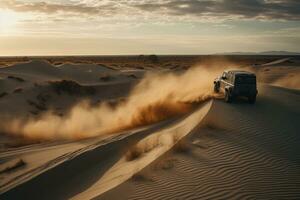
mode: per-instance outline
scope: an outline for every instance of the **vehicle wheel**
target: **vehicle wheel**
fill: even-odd
[[[248,102],[252,104],[254,104],[256,101],[256,95],[252,96],[249,96],[248,98]]]
[[[228,103],[232,102],[233,97],[232,97],[228,91],[226,89],[225,94],[225,101]]]
[[[215,93],[219,93],[220,88],[219,87],[217,83],[215,83],[214,86],[214,91]]]

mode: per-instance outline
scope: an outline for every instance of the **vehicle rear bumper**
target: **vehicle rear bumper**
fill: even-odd
[[[256,96],[258,92],[257,90],[246,91],[240,90],[234,90],[233,93],[234,96]]]

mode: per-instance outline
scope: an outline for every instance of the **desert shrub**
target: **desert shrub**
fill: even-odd
[[[5,96],[9,94],[7,92],[3,92],[1,93],[0,94],[0,98],[4,97]]]
[[[172,67],[174,65],[171,63],[166,63],[162,66],[167,67]]]
[[[36,109],[41,110],[43,111],[47,109],[45,103],[44,102],[40,102],[39,100],[39,102],[35,102],[31,100],[27,100],[28,104],[35,107]]]
[[[138,57],[138,61],[143,62],[145,59],[145,55],[139,55]]]
[[[151,55],[147,58],[151,61],[150,62],[157,64],[159,61],[158,56],[154,55]]]
[[[104,75],[101,75],[99,79],[102,81],[108,81],[112,79],[112,77],[111,76],[107,74],[102,74]]]
[[[56,93],[60,94],[66,92],[70,94],[74,94],[78,92],[80,89],[80,85],[74,81],[68,80],[63,80],[61,81],[56,81],[50,82],[50,84],[56,92]]]
[[[53,89],[54,89],[57,94],[66,93],[71,94],[69,95],[82,94],[86,94],[91,95],[95,94],[95,89],[94,87],[82,86],[76,82],[71,80],[63,80],[61,81],[53,81],[49,82],[49,83]]]
[[[51,97],[51,95],[46,93],[41,93],[36,96],[36,97],[38,101],[38,102],[43,103],[47,102]]]
[[[64,64],[61,62],[55,62],[54,65],[58,66]]]
[[[139,78],[134,74],[129,74],[128,77],[135,79]]]
[[[31,111],[29,112],[33,115],[38,115],[40,113],[37,111]]]
[[[13,76],[8,76],[7,78],[15,80],[20,82],[24,82],[25,80],[19,77]]]
[[[15,93],[19,93],[23,91],[23,88],[17,88],[12,92]]]

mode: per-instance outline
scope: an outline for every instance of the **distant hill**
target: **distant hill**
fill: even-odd
[[[296,52],[280,51],[265,51],[263,52],[234,52],[222,53],[218,53],[218,55],[300,55],[300,52]]]

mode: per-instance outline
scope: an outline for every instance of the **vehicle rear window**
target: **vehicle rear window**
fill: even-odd
[[[235,83],[242,84],[256,84],[256,77],[250,76],[237,76],[235,79]]]

